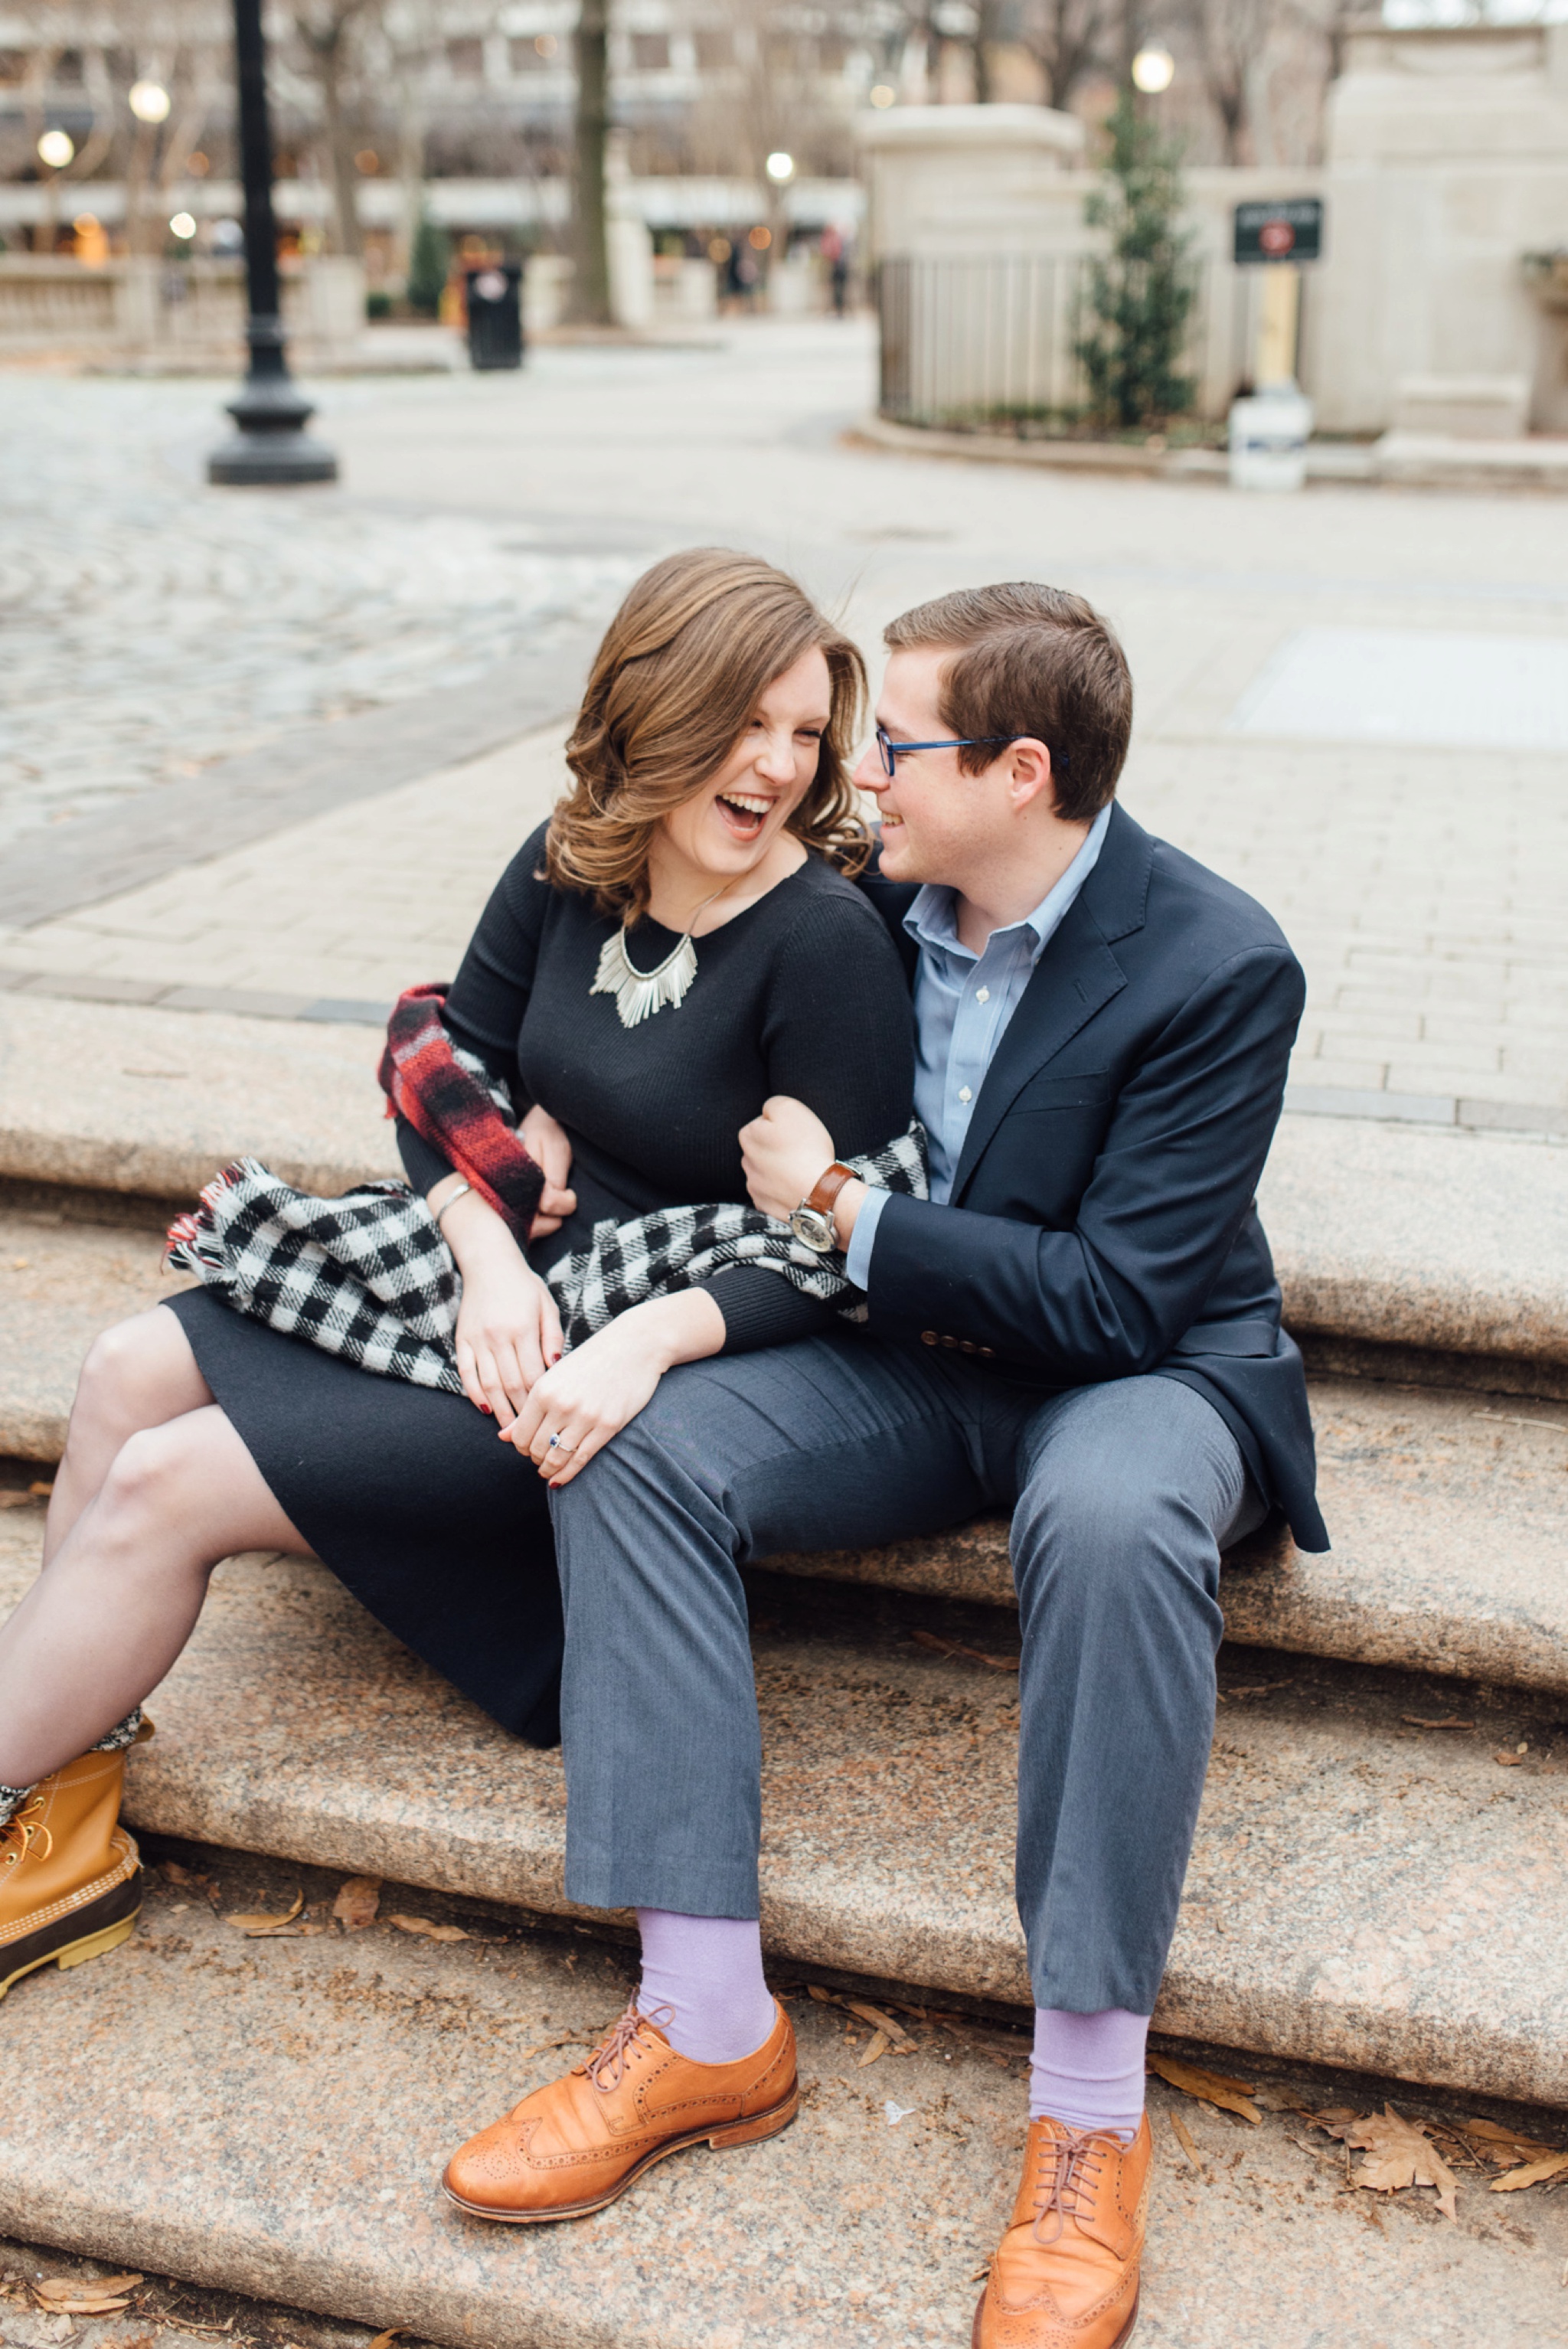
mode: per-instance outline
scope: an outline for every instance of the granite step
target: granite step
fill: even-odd
[[[1018,2033],[903,2018],[917,2052],[865,2064],[865,2028],[841,2008],[793,1993],[804,2095],[800,2119],[775,2141],[719,2159],[701,2148],[667,2164],[612,2209],[582,2225],[506,2230],[467,2220],[434,2190],[442,2160],[473,2128],[582,2055],[630,1990],[629,1952],[387,1883],[376,1926],[346,1936],[329,1923],[337,1875],[180,1847],[211,1891],[152,1872],[140,1934],[108,1960],[23,1982],[0,2011],[8,2095],[0,2147],[0,2233],[359,2323],[463,2349],[837,2349],[851,2338],[899,2349],[959,2349],[1013,2189],[1023,2135],[1025,2039]],[[1396,2339],[1440,2349],[1557,2337],[1568,2201],[1537,2191],[1500,2205],[1474,2171],[1461,2171],[1457,2225],[1439,2224],[1424,2192],[1381,2200],[1341,2191],[1342,2151],[1299,2116],[1347,2093],[1341,2083],[1268,2066],[1242,2074],[1264,2086],[1264,2120],[1254,2127],[1149,2083],[1157,2154],[1143,2281],[1144,2334],[1171,2349],[1384,2349]],[[242,2304],[219,2319],[251,2341],[321,2342],[309,2319]],[[284,1911],[298,1892],[309,1902],[299,1938],[245,1940],[222,1921],[224,1911]],[[180,2340],[141,2313],[77,2328],[87,2349]],[[409,1912],[469,1932],[459,1944],[413,1937],[387,1920]],[[8,2304],[5,2338],[41,2348],[57,2334]],[[1357,2110],[1377,2110],[1381,2093],[1372,2083],[1351,2090]],[[1535,2132],[1540,2120],[1501,2111],[1487,2116]]]
[[[1227,1648],[1215,1751],[1181,1920],[1159,2012],[1160,2028],[1223,2045],[1537,2102],[1568,2103],[1568,1732],[1561,1700]],[[1011,1893],[1016,1686],[1007,1663],[1017,1643],[995,1609],[758,1574],[753,1614],[767,1765],[763,1928],[775,1958],[962,1998],[1024,2006],[1030,1994]],[[160,1734],[132,1759],[128,1808],[132,1823],[164,1833],[563,1914],[562,1759],[513,1743],[379,1630],[324,1569],[304,1561],[246,1557],[224,1565],[191,1646],[150,1704]],[[36,1553],[35,1510],[0,1515],[0,1605],[26,1586]]]
[[[191,1284],[161,1270],[162,1236],[173,1210],[141,1198],[11,1181],[0,1184],[0,1455],[50,1464],[63,1452],[69,1412],[83,1357],[99,1331]]]
[[[1539,1140],[1358,1118],[1290,1114],[1284,1117],[1258,1195],[1285,1292],[1288,1325],[1324,1357],[1325,1367],[1568,1398],[1568,1189],[1562,1150]],[[225,1159],[253,1154],[304,1187],[327,1192],[400,1170],[374,1074],[380,1040],[366,1027],[0,993],[0,1178],[189,1199]]]
[[[1362,1378],[1314,1381],[1324,1507],[1336,1547],[1321,1557],[1298,1553],[1286,1539],[1253,1545],[1230,1560],[1225,1602],[1233,1637],[1263,1646],[1568,1691],[1568,1406],[1549,1401],[1408,1387]],[[160,1237],[167,1214],[147,1201],[13,1184],[0,1202],[0,1454],[46,1464],[58,1457],[80,1361],[96,1330],[186,1284],[161,1273]],[[795,1573],[1012,1606],[1005,1521],[992,1519],[929,1539],[792,1559]]]

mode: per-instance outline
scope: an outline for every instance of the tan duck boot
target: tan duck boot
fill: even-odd
[[[118,1823],[124,1777],[125,1752],[93,1749],[37,1784],[0,1834],[0,2000],[20,1977],[51,1962],[68,1968],[117,1947],[131,1935],[141,1905],[142,1878],[138,1845]],[[151,1723],[143,1723],[136,1743],[151,1735]]]

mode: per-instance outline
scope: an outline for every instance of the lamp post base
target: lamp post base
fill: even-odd
[[[272,486],[335,481],[339,475],[335,452],[301,429],[245,430],[242,429],[212,453],[208,461],[207,478],[214,485]]]
[[[335,451],[304,431],[315,409],[287,373],[281,319],[274,316],[252,316],[248,326],[252,365],[244,383],[227,410],[238,429],[208,459],[208,481],[217,485],[274,486],[336,481],[339,471]]]

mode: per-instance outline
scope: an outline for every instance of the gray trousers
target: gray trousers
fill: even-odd
[[[1023,1630],[1016,1891],[1037,2004],[1072,2011],[1152,2012],[1172,1934],[1213,1732],[1221,1549],[1265,1515],[1233,1436],[1215,1409],[1186,1385],[1156,1374],[1044,1395],[953,1352],[846,1335],[684,1366],[665,1377],[649,1407],[552,1500],[567,1623],[562,1721],[569,1797],[565,1891],[573,1902],[751,1919],[758,1914],[760,1742],[740,1565],[787,1550],[868,1546],[956,1524],[986,1507],[1012,1508],[1011,1553]]]

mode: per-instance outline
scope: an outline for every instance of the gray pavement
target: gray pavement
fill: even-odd
[[[1560,745],[1568,739],[1568,601],[1558,500],[1322,485],[1295,499],[1238,499],[1212,482],[1140,481],[895,455],[852,440],[872,397],[874,351],[865,322],[741,322],[704,349],[545,349],[520,375],[344,383],[323,391],[323,422],[345,460],[341,490],[254,500],[199,482],[217,387],[11,378],[0,529],[9,658],[0,686],[13,781],[0,781],[0,832],[15,841],[0,910],[0,980],[188,1005],[268,995],[274,1011],[380,1002],[400,983],[449,968],[507,843],[547,804],[559,725],[508,752],[488,746],[567,707],[593,631],[628,576],[664,547],[715,540],[757,546],[795,567],[871,647],[891,613],[951,585],[1040,575],[1091,595],[1124,634],[1139,686],[1139,721],[1123,797],[1140,818],[1254,891],[1282,920],[1307,967],[1311,993],[1294,1073],[1303,1108],[1561,1134],[1568,1120],[1568,815]],[[150,794],[100,827],[99,809],[131,790]],[[464,706],[490,695],[495,715],[474,730]],[[516,688],[522,659],[535,663],[536,698]]]

